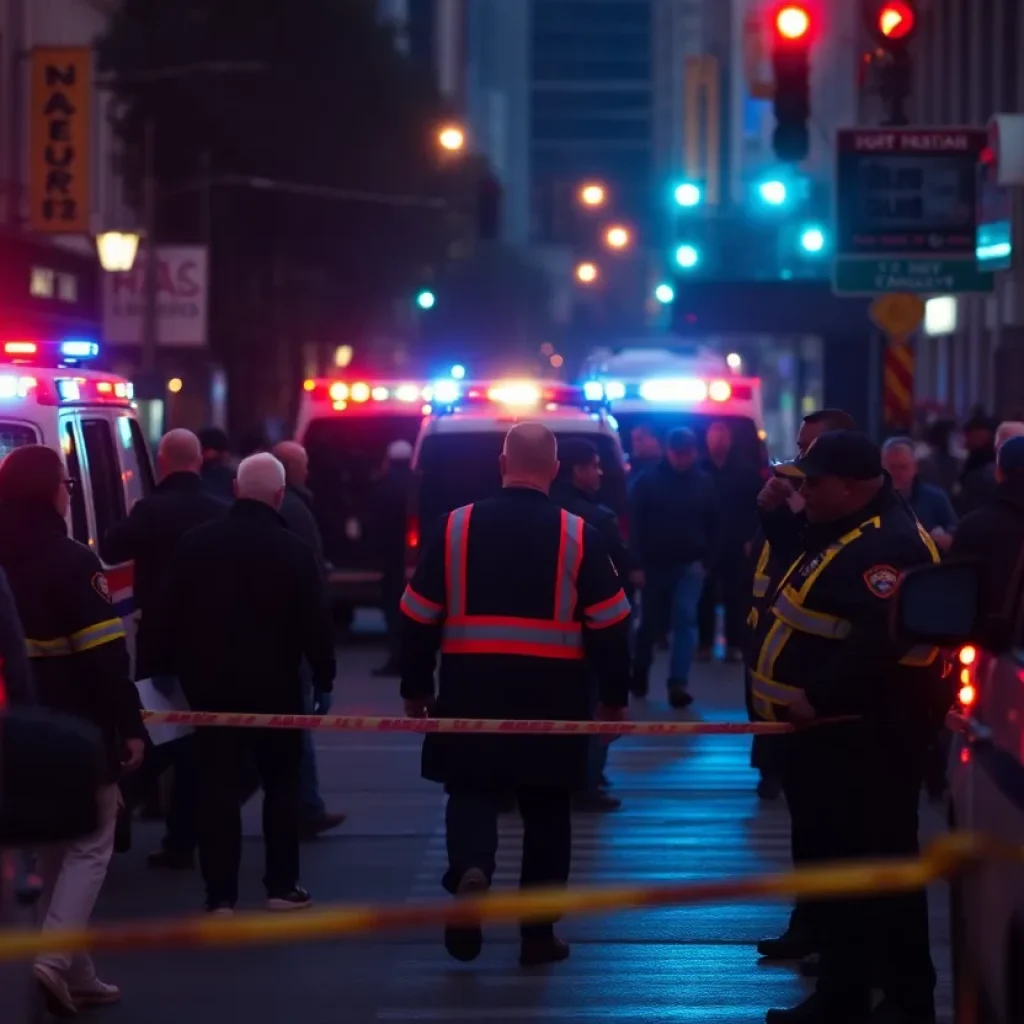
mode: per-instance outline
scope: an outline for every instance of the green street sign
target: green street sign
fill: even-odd
[[[970,258],[927,259],[906,257],[870,259],[845,257],[836,259],[834,267],[834,291],[846,295],[875,295],[889,293],[938,294],[961,293],[988,293],[995,287],[993,274],[979,271],[975,260]]]

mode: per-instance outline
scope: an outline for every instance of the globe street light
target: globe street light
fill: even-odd
[[[597,279],[599,275],[597,266],[591,262],[583,262],[577,265],[575,272],[575,276],[580,283],[587,285],[594,283]]]
[[[605,241],[609,248],[617,250],[622,250],[629,246],[631,239],[630,233],[628,229],[620,225],[616,225],[608,228],[605,234]]]
[[[455,125],[448,125],[441,129],[438,134],[438,144],[446,151],[452,153],[460,152],[464,149],[466,141],[465,134],[462,128]]]
[[[664,305],[671,304],[675,298],[675,292],[672,286],[667,283],[660,283],[655,290],[655,297],[658,302]]]
[[[583,206],[591,208],[597,208],[601,207],[605,204],[607,197],[605,188],[601,184],[595,183],[587,183],[580,187],[578,194],[579,201]]]

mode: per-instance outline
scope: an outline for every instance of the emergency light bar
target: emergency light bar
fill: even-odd
[[[374,382],[367,380],[351,381],[319,378],[305,380],[303,387],[312,400],[331,403],[333,409],[340,412],[353,407],[379,407],[385,405],[392,409],[397,406],[410,412],[419,411],[424,402],[429,401],[433,390],[417,382]]]
[[[506,411],[511,410],[543,408],[549,410],[559,407],[590,409],[603,403],[601,397],[592,397],[592,392],[583,387],[556,382],[535,381],[522,379],[471,383],[448,381],[437,382],[428,400],[441,411],[453,411],[470,407],[495,407]]]
[[[34,399],[39,405],[52,406],[81,404],[130,406],[135,397],[132,383],[119,378],[73,377],[56,377],[48,380],[26,375],[0,374],[0,401]]]
[[[3,342],[0,350],[4,361],[20,364],[30,364],[41,367],[54,368],[68,364],[73,364],[97,358],[99,354],[99,344],[90,340],[70,338],[56,343],[25,340],[11,340]]]
[[[673,403],[696,404],[707,402],[723,403],[731,400],[750,401],[753,396],[753,389],[749,384],[721,379],[711,380],[693,377],[653,378],[636,384],[613,381],[587,381],[584,385],[584,392],[590,397],[603,396],[609,402],[631,399],[663,404]]]

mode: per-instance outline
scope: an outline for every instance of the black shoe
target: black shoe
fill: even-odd
[[[824,997],[815,992],[801,1003],[791,1008],[783,1009],[769,1009],[766,1014],[766,1024],[864,1024],[870,1004],[867,994],[862,1000],[852,1000],[848,997],[844,998],[834,998]]]
[[[313,840],[322,834],[340,826],[346,819],[346,815],[342,813],[333,813],[325,812],[305,822],[300,826],[300,839],[307,841]]]
[[[675,709],[680,710],[687,708],[693,703],[693,698],[686,688],[684,684],[678,682],[674,683],[670,682],[669,686],[668,697],[670,706]]]
[[[150,868],[181,871],[188,871],[195,869],[195,860],[192,852],[186,853],[171,851],[164,849],[153,853],[147,856],[147,864]]]
[[[757,952],[763,958],[773,960],[801,960],[805,957],[817,952],[809,936],[804,933],[794,931],[787,929],[783,934],[775,938],[763,939],[757,943]]]
[[[572,802],[572,809],[580,813],[605,813],[619,810],[623,801],[598,790],[574,794]]]
[[[388,661],[383,665],[371,671],[371,676],[375,678],[398,678],[402,675],[399,665],[393,661]]]
[[[781,781],[777,776],[771,775],[762,775],[757,784],[756,792],[760,799],[767,801],[775,801],[781,794]]]
[[[522,967],[537,967],[560,962],[566,960],[570,954],[570,945],[553,935],[542,938],[524,938],[521,943],[519,962]]]
[[[820,955],[816,953],[812,953],[800,959],[799,970],[801,976],[809,978],[817,978],[820,974]]]
[[[933,1004],[917,1007],[905,1007],[888,998],[884,998],[867,1018],[867,1024],[936,1024],[936,1012]]]
[[[648,695],[649,689],[649,682],[648,678],[649,670],[635,668],[633,674],[631,685],[631,692],[633,696],[642,699]]]
[[[269,911],[287,912],[307,909],[313,905],[310,893],[301,886],[297,885],[288,890],[280,892],[269,892],[266,905]]]
[[[471,962],[479,956],[482,949],[483,939],[482,929],[479,923],[471,920],[467,922],[451,923],[445,925],[444,934],[445,949],[453,958],[462,962]],[[484,872],[477,868],[469,868],[462,876],[456,890],[456,898],[478,896],[489,890],[489,883]]]
[[[132,828],[131,813],[122,808],[118,813],[115,826],[114,841],[114,852],[119,853],[125,853],[130,851],[132,843]]]

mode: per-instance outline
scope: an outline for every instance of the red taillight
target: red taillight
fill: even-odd
[[[976,680],[976,669],[978,654],[977,649],[971,645],[966,645],[958,650],[957,659],[960,666],[958,700],[964,710],[968,710],[973,707],[977,699]]]
[[[974,664],[977,659],[977,649],[971,645],[966,645],[959,650],[958,655],[959,662],[963,666],[969,666]]]
[[[415,517],[410,517],[407,523],[406,540],[406,548],[408,553],[417,553],[420,542],[419,523]]]

